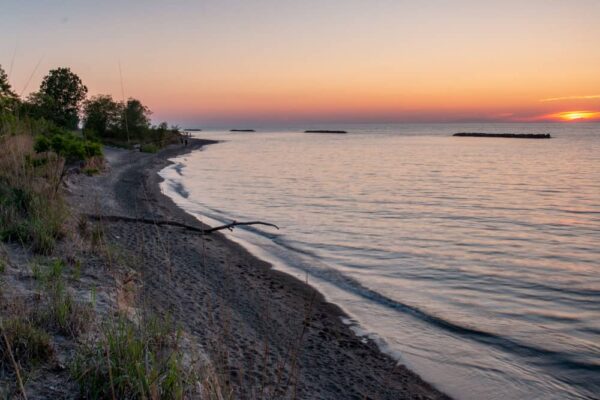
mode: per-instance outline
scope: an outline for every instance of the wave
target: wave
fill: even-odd
[[[591,372],[600,372],[600,363],[589,362],[578,360],[570,354],[527,344],[507,336],[464,325],[438,316],[416,307],[390,298],[366,286],[357,280],[321,262],[318,254],[302,245],[296,245],[286,239],[280,234],[267,232],[255,227],[245,227],[241,229],[269,240],[278,246],[283,259],[290,263],[292,267],[307,272],[315,277],[366,300],[410,316],[453,335],[504,351],[527,359],[534,364],[545,365],[549,363],[573,370]],[[589,290],[584,293],[557,288],[541,283],[512,282],[519,288],[536,288],[551,292],[559,292],[577,295],[582,297],[599,296],[599,292],[595,290]],[[203,210],[202,214],[211,219],[224,223],[231,219],[226,217],[223,210],[202,205]],[[174,180],[169,180],[169,187],[180,196],[187,199],[190,193],[181,182]],[[310,261],[302,261],[303,257],[308,257]],[[178,167],[177,173],[181,174],[181,166]]]
[[[555,351],[541,347],[523,343],[507,336],[460,324],[430,313],[417,307],[392,299],[364,285],[357,280],[319,261],[319,256],[314,252],[300,245],[294,245],[279,234],[270,233],[254,227],[243,227],[241,229],[270,240],[280,248],[283,255],[278,257],[292,264],[294,268],[307,272],[315,277],[366,300],[410,316],[448,333],[527,359],[534,364],[541,365],[554,364],[575,371],[600,372],[600,363],[588,362],[578,360],[568,353]],[[209,211],[204,213],[208,218],[225,223],[229,218],[224,217],[224,212],[218,209],[205,207]],[[311,261],[300,261],[301,257],[309,257]],[[291,256],[290,252],[300,256],[300,258]],[[558,290],[542,285],[548,290]]]
[[[600,372],[600,363],[588,362],[577,360],[568,353],[553,351],[542,347],[529,345],[509,337],[467,326],[445,319],[416,307],[397,301],[369,288],[352,278],[333,270],[325,272],[312,269],[308,272],[316,275],[321,279],[326,279],[329,283],[334,284],[341,289],[348,290],[364,299],[409,315],[437,328],[466,339],[474,341],[528,359],[536,364],[543,365],[550,363],[559,364],[563,367],[573,370],[592,372]]]

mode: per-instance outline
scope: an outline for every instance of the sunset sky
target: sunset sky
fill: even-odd
[[[395,0],[295,0],[95,1],[69,0],[58,1],[0,0],[0,60],[18,94],[36,90],[48,69],[69,65],[84,81],[92,94],[108,93],[120,99],[119,62],[122,70],[125,95],[139,98],[154,111],[154,119],[190,126],[248,123],[257,124],[340,121],[359,122],[600,120],[600,0],[506,0],[502,1],[440,0],[409,1]]]

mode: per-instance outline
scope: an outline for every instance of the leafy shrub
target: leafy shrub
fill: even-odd
[[[150,153],[154,153],[158,152],[159,148],[155,144],[149,143],[151,144],[145,144],[141,145],[140,150],[143,152]]]
[[[34,150],[38,153],[45,153],[51,151],[65,159],[66,163],[70,163],[85,160],[89,158],[102,155],[102,149],[100,144],[95,142],[90,141],[74,135],[71,132],[60,131],[51,133],[51,136],[39,135],[35,138]]]
[[[67,171],[68,165],[78,161],[83,161],[98,158],[102,155],[102,148],[100,144],[74,135],[73,133],[65,131],[57,127],[50,136],[40,135],[36,136],[33,148],[37,154],[42,153],[46,155],[47,159],[55,159],[58,163],[62,163],[60,170],[54,180],[54,192],[57,193]],[[51,154],[58,156],[53,158]]]

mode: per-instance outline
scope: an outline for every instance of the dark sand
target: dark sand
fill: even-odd
[[[105,222],[106,238],[115,246],[122,246],[134,251],[142,259],[139,283],[140,300],[148,307],[161,315],[169,315],[187,331],[191,340],[207,353],[215,366],[230,383],[235,398],[360,399],[444,399],[448,398],[388,356],[381,353],[374,343],[358,337],[340,320],[344,315],[340,308],[328,302],[310,286],[287,274],[277,271],[219,233],[203,237],[181,228],[124,222]],[[180,209],[160,191],[158,171],[168,165],[168,159],[214,142],[191,140],[188,147],[174,146],[152,155],[108,148],[106,154],[111,170],[99,177],[84,177],[71,187],[71,203],[86,213],[174,220],[196,226],[202,226],[197,220]]]

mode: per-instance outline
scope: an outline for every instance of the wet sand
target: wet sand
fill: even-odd
[[[114,246],[120,246],[134,252],[140,260],[139,301],[155,312],[171,318],[185,330],[193,342],[208,355],[215,367],[229,383],[234,398],[361,399],[449,399],[415,374],[380,351],[374,343],[356,335],[341,320],[345,315],[339,307],[326,301],[322,295],[300,280],[274,269],[219,233],[203,236],[181,228],[119,221],[104,221],[106,239]],[[160,192],[158,171],[169,164],[168,159],[216,142],[191,140],[188,147],[175,145],[153,155],[110,148],[105,149],[110,170],[99,177],[84,177],[70,188],[70,202],[84,213],[176,221],[198,227],[203,226],[199,221],[176,206],[171,199]]]

